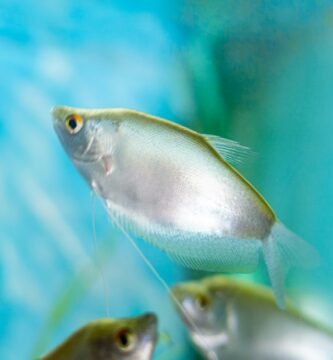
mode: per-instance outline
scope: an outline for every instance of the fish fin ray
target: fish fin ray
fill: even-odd
[[[228,162],[232,164],[238,164],[242,163],[245,159],[253,153],[249,147],[240,144],[236,141],[224,138],[214,135],[206,135],[205,133],[204,137],[207,142]]]
[[[266,265],[278,306],[283,309],[285,307],[284,294],[284,281],[290,269],[294,267],[305,268],[311,268],[317,266],[320,262],[320,257],[316,250],[302,239],[288,229],[282,224],[277,222],[273,225],[271,233],[268,239],[263,242],[263,252]]]
[[[205,244],[192,243],[191,248],[181,252],[169,251],[168,256],[174,261],[182,266],[196,270],[200,270],[214,272],[242,272],[246,273],[255,271],[257,267],[259,259],[259,249],[260,245],[258,241],[252,240],[245,240],[230,238],[217,238],[216,241],[210,241],[210,246],[201,246]]]

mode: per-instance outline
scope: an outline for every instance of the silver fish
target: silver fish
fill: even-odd
[[[259,251],[263,250],[265,260],[279,306],[283,308],[283,286],[284,278],[290,267],[306,265],[316,261],[316,253],[308,244],[288,230],[278,221],[271,208],[263,198],[226,160],[235,158],[245,148],[232,141],[214,136],[200,134],[166,120],[135,111],[123,109],[107,109],[93,110],[65,107],[56,107],[52,110],[55,131],[72,161],[91,187],[104,201],[112,220],[118,225],[160,248],[176,261],[188,267],[207,271],[236,272],[253,272],[258,265]]]
[[[218,359],[225,360],[234,359],[243,360],[329,360],[333,360],[333,335],[332,331],[303,316],[287,302],[285,311],[279,309],[275,306],[273,293],[260,286],[247,284],[220,275],[207,278],[201,281],[183,283],[173,287],[173,294],[183,306],[186,315],[177,307],[188,329],[192,341],[206,358],[211,359],[207,354],[214,353]],[[188,314],[193,321],[188,321]]]
[[[140,317],[114,320],[112,319],[102,319],[94,321],[84,326],[73,334],[61,344],[48,354],[42,357],[41,360],[148,360],[152,359],[157,339],[157,317],[153,314],[146,314]]]

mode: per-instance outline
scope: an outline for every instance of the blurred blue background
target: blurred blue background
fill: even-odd
[[[184,344],[173,358],[188,359],[190,350],[184,330],[164,290],[125,238],[112,227],[100,205],[96,205],[97,246],[94,245],[92,226],[92,201],[88,187],[67,158],[53,131],[49,111],[54,104],[63,104],[82,107],[129,107],[180,122],[198,131],[229,137],[252,148],[257,154],[239,169],[265,196],[283,222],[317,248],[322,255],[322,265],[316,270],[291,273],[286,288],[292,300],[313,317],[333,327],[333,230],[332,226],[333,194],[333,1],[256,0],[252,1],[214,0],[152,1],[93,1],[66,0],[34,1],[2,0],[0,6],[0,247],[0,359],[28,359],[44,353],[85,322],[102,316],[126,317],[151,309],[160,315],[160,329],[167,332],[176,344]],[[140,242],[140,246],[170,284],[199,275],[176,266],[157,250]],[[267,276],[262,269],[248,279],[267,283]],[[158,353],[169,350],[167,344]]]

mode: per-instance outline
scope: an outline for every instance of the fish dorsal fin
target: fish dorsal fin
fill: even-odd
[[[215,135],[203,135],[206,141],[228,162],[232,164],[238,164],[242,163],[244,159],[249,156],[253,153],[250,148],[242,145],[235,141],[228,139],[223,138]]]

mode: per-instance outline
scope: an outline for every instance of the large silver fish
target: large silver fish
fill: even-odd
[[[333,332],[303,316],[288,303],[284,312],[275,306],[273,294],[265,288],[240,282],[221,276],[214,276],[201,281],[179,284],[173,288],[173,294],[182,305],[186,313],[177,307],[188,329],[193,342],[206,358],[210,359],[209,354],[214,353],[220,360],[313,360],[333,360]],[[189,315],[192,321],[187,320]]]
[[[300,266],[310,264],[317,257],[312,248],[282,225],[261,195],[226,161],[242,147],[235,142],[214,136],[202,135],[166,120],[135,111],[123,109],[91,110],[67,107],[55,107],[53,111],[54,127],[65,149],[75,165],[94,191],[103,199],[114,222],[163,250],[172,258],[185,266],[208,271],[235,272],[251,272],[256,269],[259,257],[259,250],[263,249],[266,264],[279,306],[283,307],[283,283],[285,275],[291,266]]]
[[[90,323],[82,327],[51,352],[40,359],[43,360],[148,360],[152,359],[153,354],[157,339],[157,319],[155,315],[151,314],[146,314],[136,318],[120,319],[116,320],[110,319],[101,319]]]

